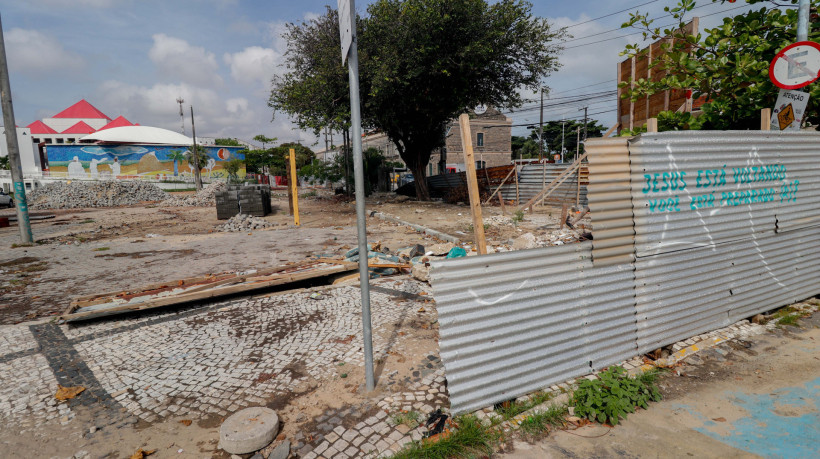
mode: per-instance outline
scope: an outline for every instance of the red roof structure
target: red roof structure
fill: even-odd
[[[26,126],[31,130],[31,135],[38,134],[57,134],[57,131],[48,126],[40,120],[38,120]]]
[[[83,99],[57,114],[52,118],[75,118],[80,119],[84,118],[101,119],[105,119],[110,120],[110,118],[85,100]]]
[[[120,116],[115,119],[99,129],[99,131],[111,128],[128,126],[132,126],[133,124],[122,116]]]
[[[61,133],[66,134],[90,134],[96,132],[96,130],[84,122],[80,121],[75,124]]]

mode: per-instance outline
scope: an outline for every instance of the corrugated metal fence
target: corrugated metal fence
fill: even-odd
[[[568,168],[570,164],[545,163],[547,164],[532,163],[522,165],[518,173],[518,198],[522,204],[532,198]],[[588,171],[586,166],[581,166],[580,183],[579,184],[577,171],[568,178],[544,200],[545,204],[558,205],[565,203],[574,205],[578,196],[582,208],[587,202]],[[503,185],[501,192],[504,200],[516,200],[516,185],[512,177]]]
[[[737,320],[820,293],[820,133],[735,132],[687,132],[648,134],[632,139],[606,139],[589,142],[589,194],[594,240],[586,243],[434,262],[431,280],[439,311],[441,353],[448,379],[452,410],[459,414],[519,396],[700,333],[726,326]]]

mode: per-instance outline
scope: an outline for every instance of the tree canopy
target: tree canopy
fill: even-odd
[[[543,78],[559,67],[557,58],[560,48],[555,41],[563,36],[563,30],[554,30],[547,20],[534,17],[531,12],[531,4],[522,0],[503,0],[490,4],[484,0],[379,0],[367,7],[368,16],[357,20],[361,99],[364,125],[386,133],[416,177],[417,196],[421,199],[430,199],[425,180],[426,168],[433,150],[443,144],[444,125],[477,104],[486,104],[501,108],[512,108],[522,105],[521,88],[537,89]],[[324,16],[297,25],[290,24],[284,36],[288,43],[286,59],[289,71],[281,77],[274,77],[269,105],[275,110],[291,115],[300,127],[313,129],[317,134],[325,125],[336,129],[349,127],[348,73],[341,61],[337,12],[328,8]]]
[[[696,129],[758,129],[760,125],[760,109],[774,107],[779,89],[768,79],[769,64],[779,50],[796,41],[797,10],[793,9],[780,10],[768,2],[759,9],[754,9],[732,17],[726,17],[721,25],[695,35],[682,33],[683,25],[689,21],[689,14],[696,6],[695,0],[682,0],[675,6],[664,9],[676,19],[677,25],[664,29],[654,26],[652,18],[643,13],[634,13],[623,26],[641,29],[647,39],[658,40],[665,37],[675,38],[661,44],[663,52],[650,64],[653,69],[666,72],[659,81],[637,80],[633,89],[626,86],[626,95],[634,100],[670,89],[693,89],[693,99],[704,97],[707,101],[702,107],[703,115],[695,117],[688,113],[665,112],[658,116],[659,130]],[[820,120],[820,85],[813,84],[806,88],[811,93],[806,119],[816,125]],[[820,31],[816,23],[810,27],[809,40],[820,41]],[[623,53],[632,56],[639,54],[642,45],[629,45]],[[749,4],[764,3],[760,0],[746,0]]]
[[[216,146],[235,146],[240,147],[244,146],[236,139],[232,138],[216,138],[214,142]]]

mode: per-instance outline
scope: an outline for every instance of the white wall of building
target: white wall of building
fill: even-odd
[[[23,174],[36,174],[42,171],[38,150],[31,140],[30,128],[17,128],[17,136]],[[8,152],[5,129],[0,136],[0,156],[4,157],[8,156]]]

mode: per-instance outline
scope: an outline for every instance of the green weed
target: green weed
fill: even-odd
[[[523,210],[517,210],[512,218],[512,222],[516,225],[524,220],[524,214]]]
[[[415,411],[405,412],[403,411],[398,413],[391,415],[391,420],[394,425],[404,424],[412,429],[413,429],[420,425],[421,414]]]
[[[456,428],[448,435],[442,435],[438,441],[422,440],[410,443],[396,453],[393,457],[399,459],[440,459],[486,457],[491,456],[505,435],[498,429],[483,425],[477,417],[470,415],[466,415],[455,419]]]
[[[535,413],[526,417],[519,425],[520,431],[527,437],[531,439],[536,439],[549,432],[551,427],[564,425],[564,419],[567,412],[567,406],[563,404],[561,405],[552,405],[545,411]]]
[[[539,391],[530,396],[530,399],[526,401],[515,401],[496,405],[495,410],[498,413],[506,420],[510,419],[526,411],[551,399],[552,395],[551,394]]]
[[[621,418],[626,418],[627,414],[635,411],[636,407],[647,408],[650,401],[657,401],[661,400],[661,395],[655,383],[658,373],[648,372],[636,378],[630,377],[624,368],[616,366],[598,374],[598,379],[591,380],[583,379],[573,394],[572,401],[577,416],[601,423],[609,423],[616,426]]]
[[[110,250],[110,247],[99,247],[101,248],[96,248],[92,250],[94,251],[106,251]]]

